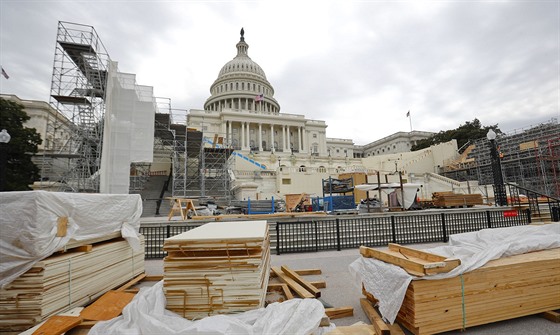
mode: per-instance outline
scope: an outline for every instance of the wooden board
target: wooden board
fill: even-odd
[[[280,267],[272,267],[272,270],[280,280],[287,284],[296,294],[302,298],[315,298],[315,296],[304,287],[284,273]]]
[[[459,265],[461,264],[459,259],[449,260],[442,256],[428,253],[418,250],[401,246],[397,244],[390,244],[388,250],[381,250],[360,246],[360,254],[365,257],[373,258],[395,265],[399,266],[409,273],[415,276],[421,276],[438,273],[448,272]]]
[[[321,293],[318,288],[313,285],[309,282],[304,279],[298,274],[294,271],[290,269],[286,266],[281,266],[281,270],[289,277],[294,280],[303,287],[315,297],[317,298],[321,296]]]
[[[347,326],[337,327],[331,331],[325,334],[330,335],[377,335],[372,325],[353,325],[351,326]]]
[[[383,335],[404,335],[404,331],[396,324],[389,324],[384,322],[381,316],[376,309],[368,299],[362,298],[361,297],[360,302],[361,306],[364,312],[372,324],[375,330],[376,334]]]
[[[73,328],[82,322],[82,320],[80,317],[70,316],[63,316],[55,315],[51,317],[36,330],[33,333],[33,335],[60,335]]]
[[[123,308],[134,298],[135,294],[118,291],[109,291],[83,310],[80,315],[84,320],[101,321],[109,320],[116,317],[121,314]]]
[[[353,316],[353,307],[349,306],[345,306],[343,307],[329,308],[325,308],[325,314],[331,319],[335,319]]]

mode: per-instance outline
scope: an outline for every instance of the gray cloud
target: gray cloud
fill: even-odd
[[[498,124],[505,131],[560,117],[560,23],[558,2],[483,1],[473,2],[454,1],[440,2],[344,2],[332,1],[319,4],[305,1],[265,2],[144,2],[130,1],[108,2],[30,2],[1,1],[0,15],[1,43],[0,60],[12,78],[0,81],[2,93],[16,94],[25,99],[48,100],[57,22],[62,20],[94,26],[112,58],[118,61],[120,71],[135,73],[140,84],[153,85],[157,95],[171,98],[176,109],[201,109],[221,66],[234,57],[240,27],[245,26],[250,56],[265,69],[283,113],[304,114],[309,118],[325,120],[329,126],[327,136],[354,139],[356,143],[364,144],[397,131],[410,130],[406,112],[411,110],[414,129],[436,131],[454,128],[477,117],[484,124]]]

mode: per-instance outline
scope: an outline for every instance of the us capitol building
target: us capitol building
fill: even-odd
[[[236,45],[237,55],[224,65],[210,88],[211,95],[204,104],[204,110],[191,109],[187,117],[188,127],[203,132],[204,139],[220,138],[222,146],[234,149],[237,154],[232,175],[235,198],[264,198],[292,193],[322,193],[321,180],[330,176],[336,178],[342,174],[360,174],[371,175],[380,171],[389,175],[389,181],[395,181],[395,171],[400,170],[408,181],[412,179],[409,173],[434,172],[434,166],[443,165],[443,161],[456,155],[457,146],[454,141],[426,151],[410,152],[410,148],[419,140],[429,137],[434,133],[420,131],[400,132],[362,146],[355,145],[352,139],[327,138],[326,134],[327,124],[322,120],[307,119],[305,115],[282,113],[280,104],[274,97],[274,89],[262,68],[249,57],[247,44],[242,28],[240,39]],[[433,156],[433,152],[445,153]]]
[[[193,127],[203,131],[204,136],[211,138],[216,134],[222,136],[226,145],[232,148],[254,156],[266,154],[281,157],[288,155],[298,157],[308,156],[342,158],[358,158],[384,154],[408,151],[415,141],[429,137],[432,133],[419,131],[398,133],[383,141],[377,141],[365,146],[356,146],[351,139],[335,139],[326,137],[326,121],[307,119],[304,115],[280,113],[281,108],[279,103],[274,97],[274,89],[262,68],[248,56],[249,46],[244,39],[244,32],[242,28],[240,40],[236,45],[237,55],[222,67],[217,78],[210,87],[211,95],[204,104],[204,110],[191,109],[187,118],[189,127]]]

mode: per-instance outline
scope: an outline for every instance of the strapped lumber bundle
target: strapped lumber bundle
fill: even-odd
[[[189,319],[197,319],[211,315],[233,313],[256,309],[264,306],[270,268],[270,251],[267,221],[246,221],[242,222],[212,222],[165,240],[163,249],[169,254],[164,260],[164,291],[167,301],[167,308]]]
[[[0,331],[21,331],[29,328],[57,313],[68,310],[77,306],[84,306],[110,290],[128,281],[132,278],[144,272],[144,258],[143,239],[141,239],[141,248],[135,252],[122,237],[89,245],[85,245],[54,254],[38,262],[29,270],[9,284],[4,289],[0,290]]]
[[[482,194],[458,194],[451,192],[436,192],[432,194],[432,202],[435,207],[471,207],[475,205],[482,205],[483,203]]]
[[[491,261],[479,268],[456,277],[433,280],[413,280],[408,286],[404,300],[397,316],[397,321],[416,335],[431,334],[460,329],[543,312],[560,308],[560,248],[537,251],[501,258]],[[366,293],[367,298],[371,301],[375,301],[375,297]]]

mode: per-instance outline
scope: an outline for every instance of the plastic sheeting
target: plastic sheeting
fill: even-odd
[[[402,184],[403,191],[400,190],[401,184],[399,183],[390,183],[386,184],[366,184],[356,185],[355,188],[359,190],[368,192],[377,190],[381,190],[383,193],[388,194],[395,192],[399,203],[404,205],[405,208],[410,208],[414,203],[416,199],[417,193],[421,186],[421,184],[407,183]],[[402,194],[404,194],[404,200],[402,195]]]
[[[101,161],[100,184],[100,193],[123,194],[128,193],[130,181],[130,162],[153,162],[154,121],[156,107],[152,87],[136,85],[135,75],[118,72],[117,62],[109,62],[109,77],[107,83],[106,112],[105,113],[103,147]]]
[[[560,223],[537,226],[522,226],[492,229],[486,229],[476,232],[451,235],[448,245],[424,250],[436,254],[452,259],[461,259],[461,265],[450,272],[421,277],[413,277],[401,268],[375,259],[361,257],[349,265],[349,270],[355,280],[355,284],[359,287],[363,284],[366,290],[375,296],[379,301],[379,310],[386,321],[393,323],[403,302],[406,291],[410,281],[419,279],[432,280],[456,277],[463,273],[472,271],[481,267],[489,261],[495,259],[535,251],[556,248],[560,248]]]
[[[138,237],[142,208],[141,195],[113,195],[66,193],[38,191],[26,192],[0,192],[0,261],[0,287],[4,287],[32,267],[37,262],[64,248],[70,240],[78,241],[102,237],[115,232],[121,232],[135,250],[141,247]],[[66,235],[62,237],[57,237],[57,221],[59,217],[68,217],[68,222]]]
[[[121,316],[105,322],[99,322],[90,330],[89,335],[122,334],[160,334],[173,335],[184,334],[195,335],[200,334],[209,335],[216,334],[225,335],[234,334],[238,335],[267,334],[313,334],[318,328],[325,311],[321,302],[315,299],[293,299],[280,303],[273,303],[264,308],[254,310],[238,314],[212,316],[198,320],[191,321],[165,309],[166,302],[163,290],[163,280],[153,286],[148,288],[142,288],[132,301],[124,308]]]

